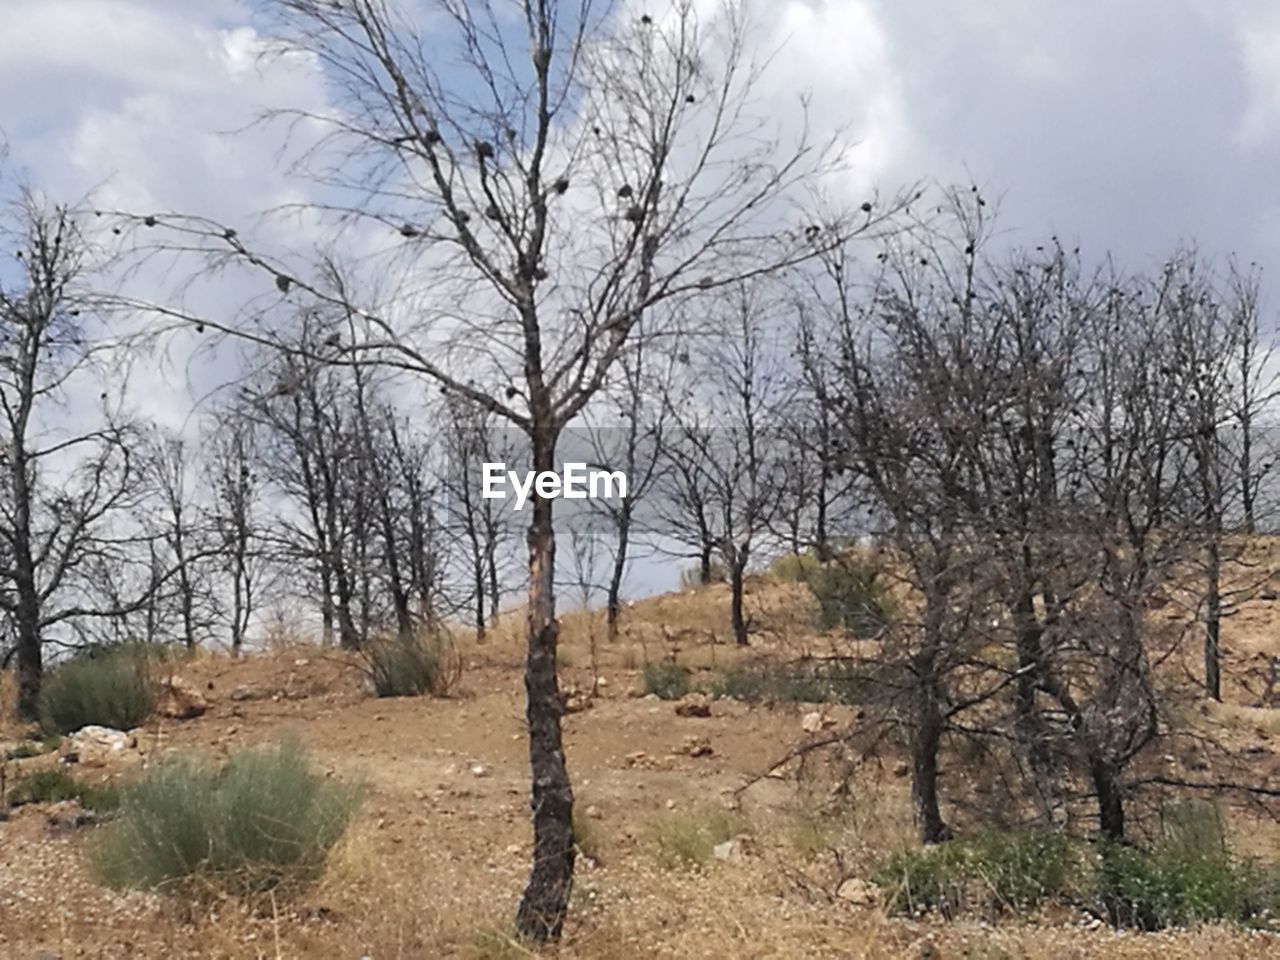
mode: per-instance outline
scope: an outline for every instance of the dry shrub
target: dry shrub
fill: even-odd
[[[243,896],[296,888],[318,877],[332,848],[343,835],[361,799],[361,790],[334,782],[312,771],[301,745],[289,742],[238,753],[221,770],[182,759],[156,767],[141,781],[123,790],[119,816],[92,851],[92,863],[101,879],[110,886]]]

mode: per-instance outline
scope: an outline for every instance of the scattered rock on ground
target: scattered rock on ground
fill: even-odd
[[[64,762],[77,762],[89,765],[101,764],[124,756],[137,745],[136,738],[130,733],[101,726],[89,725],[64,738],[62,751]]]
[[[878,902],[879,888],[871,882],[858,878],[848,878],[841,883],[836,894],[838,898],[855,905],[872,905]]]
[[[160,697],[155,710],[162,716],[180,720],[192,719],[203,715],[208,710],[208,702],[204,695],[193,685],[179,677],[172,677],[162,685]]]
[[[52,804],[46,811],[48,826],[55,831],[67,831],[94,824],[98,820],[94,811],[83,809],[77,800],[69,800]]]
[[[691,735],[686,738],[677,752],[692,757],[698,757],[711,756],[714,752],[708,738],[704,736]]]
[[[675,712],[678,716],[692,718],[709,718],[711,714],[710,706],[704,697],[694,697],[678,703],[675,708]]]

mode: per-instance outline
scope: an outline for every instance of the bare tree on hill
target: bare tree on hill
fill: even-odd
[[[303,164],[333,198],[326,208],[341,223],[402,242],[382,258],[403,280],[379,297],[366,297],[292,260],[267,254],[228,226],[189,216],[136,217],[138,228],[163,227],[159,246],[207,255],[215,266],[255,266],[283,297],[336,307],[357,321],[356,337],[342,346],[340,362],[390,366],[423,375],[449,395],[466,398],[526,433],[535,470],[552,470],[558,438],[600,390],[640,324],[663,301],[718,291],[806,260],[833,242],[879,222],[882,212],[788,225],[784,198],[800,198],[843,163],[837,140],[815,145],[803,130],[788,143],[774,134],[753,93],[765,64],[752,58],[747,21],[739,4],[727,3],[702,20],[690,0],[680,0],[660,17],[632,14],[625,5],[525,0],[507,11],[492,1],[437,0],[429,26],[386,0],[271,0],[264,21],[286,51],[306,51],[326,73],[332,109],[280,111],[298,127],[328,131]],[[533,868],[515,922],[520,935],[533,942],[558,939],[573,874],[572,793],[563,753],[555,662],[554,535],[552,500],[536,497],[527,534],[529,569],[526,682],[534,836]],[[256,307],[240,322],[216,322],[173,305],[134,304],[207,329],[297,350],[274,335],[267,312]]]

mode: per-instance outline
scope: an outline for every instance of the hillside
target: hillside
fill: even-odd
[[[1088,916],[1062,911],[988,924],[974,919],[897,919],[841,881],[865,877],[886,854],[912,843],[906,768],[893,743],[848,759],[853,771],[847,793],[834,799],[820,769],[798,777],[795,763],[773,770],[799,743],[858,726],[861,710],[847,706],[745,703],[697,696],[674,702],[643,695],[642,666],[671,657],[695,668],[695,684],[743,657],[778,660],[825,652],[832,641],[812,631],[804,588],[757,579],[748,598],[760,639],[746,654],[726,646],[725,588],[716,586],[639,601],[627,610],[623,637],[609,648],[598,617],[573,613],[564,620],[562,674],[572,711],[565,719],[568,759],[576,790],[582,855],[564,945],[553,955],[567,957],[1131,957],[1276,956],[1280,936],[1220,927],[1147,934],[1114,931]],[[368,797],[320,884],[297,899],[250,909],[227,901],[189,909],[161,895],[112,892],[93,882],[82,855],[97,829],[52,827],[47,806],[20,806],[0,828],[0,957],[514,957],[526,954],[503,937],[528,869],[527,781],[518,615],[512,614],[487,644],[462,643],[464,671],[450,698],[376,699],[365,693],[357,660],[306,645],[235,660],[203,656],[171,668],[207,695],[210,709],[193,721],[153,721],[137,732],[137,746],[96,766],[85,757],[76,774],[95,781],[122,781],[168,754],[215,756],[285,736],[300,737],[329,776],[367,785]],[[1188,709],[1188,723],[1201,724],[1231,749],[1220,763],[1242,762],[1259,783],[1280,783],[1280,710],[1249,706],[1242,680],[1255,685],[1263,658],[1280,654],[1280,606],[1260,598],[1244,604],[1225,631],[1230,707]],[[1231,808],[1230,838],[1253,855],[1280,859],[1280,828],[1256,811]],[[665,866],[661,853],[696,825],[708,825],[727,846],[695,868]],[[57,763],[52,754],[7,764],[10,780]],[[599,681],[591,698],[593,634]],[[18,729],[0,727],[0,741],[17,739]],[[707,704],[709,717],[681,706]],[[1170,756],[1171,770],[1191,761]]]

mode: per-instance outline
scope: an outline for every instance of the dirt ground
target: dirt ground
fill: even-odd
[[[205,656],[172,668],[207,693],[211,707],[200,719],[149,724],[129,758],[80,772],[85,778],[124,779],[170,752],[224,756],[233,750],[294,734],[308,745],[317,765],[331,776],[366,784],[368,798],[320,884],[296,899],[248,908],[230,901],[193,908],[161,895],[115,892],[94,883],[83,854],[96,828],[54,831],[41,807],[21,807],[0,825],[0,958],[347,958],[520,957],[527,953],[504,938],[527,872],[530,844],[518,617],[483,646],[464,645],[462,679],[449,699],[376,700],[365,691],[357,663],[334,652],[301,645],[235,661]],[[813,705],[755,706],[715,699],[707,717],[677,715],[677,704],[641,696],[640,665],[672,654],[694,666],[720,665],[738,655],[725,644],[723,587],[637,603],[620,643],[606,649],[598,622],[580,614],[565,617],[564,684],[584,692],[591,687],[593,634],[600,685],[588,708],[565,717],[567,753],[585,838],[565,941],[553,954],[562,957],[855,958],[1280,957],[1280,936],[1215,927],[1159,934],[1115,933],[1088,917],[1069,915],[978,921],[902,920],[834,896],[842,876],[864,876],[877,857],[910,841],[906,772],[891,751],[861,765],[840,821],[813,828],[821,795],[767,771],[808,736],[801,723]],[[1280,711],[1251,706],[1255,694],[1235,683],[1232,706],[1192,712],[1245,755],[1257,780],[1279,783]],[[655,832],[664,821],[731,809],[741,837],[730,857],[692,870],[664,868],[655,854]],[[1259,659],[1280,652],[1280,604],[1247,603],[1227,627],[1228,674],[1255,684]],[[773,650],[814,652],[826,641],[805,631],[794,588],[757,585],[751,600]],[[1246,850],[1273,856],[1280,852],[1280,834],[1266,818],[1242,813],[1232,819],[1233,839]],[[850,708],[823,708],[827,724],[857,723]],[[48,757],[9,763],[9,775],[53,762]],[[0,726],[0,742],[16,733]]]

